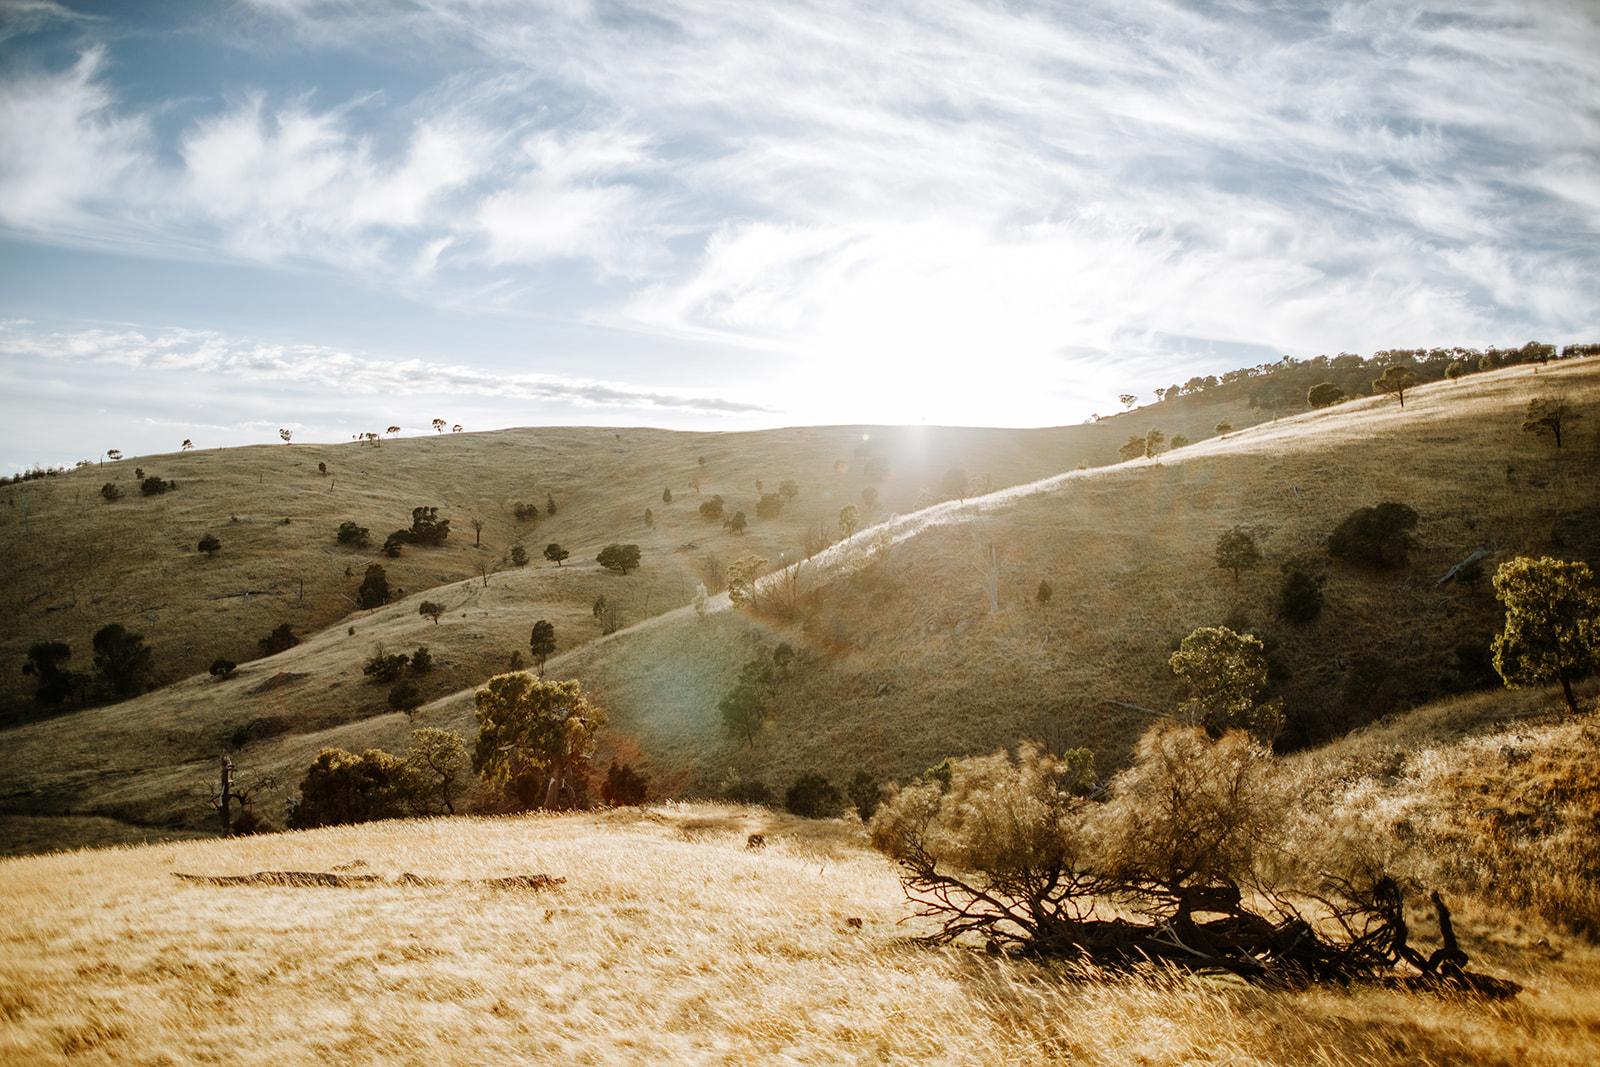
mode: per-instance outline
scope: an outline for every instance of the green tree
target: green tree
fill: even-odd
[[[1144,436],[1138,435],[1133,435],[1119,448],[1118,453],[1120,458],[1125,461],[1129,461],[1144,457],[1146,453],[1146,440]]]
[[[289,820],[292,829],[358,823],[374,820],[399,817],[407,813],[408,777],[404,763],[393,754],[372,748],[359,755],[345,750],[331,748],[322,750],[301,781],[299,802]]]
[[[152,662],[152,650],[145,646],[143,636],[129,631],[120,624],[113,623],[102,628],[94,634],[92,641],[95,668],[104,687],[114,696],[122,698],[135,694],[141,689],[150,671]]]
[[[559,567],[565,559],[570,556],[570,552],[557,543],[550,543],[545,548],[543,554],[546,559],[556,563]]]
[[[1337,558],[1378,568],[1403,566],[1414,541],[1410,532],[1416,528],[1419,518],[1415,510],[1404,504],[1390,501],[1375,506],[1356,509],[1335,528],[1328,541],[1329,553]]]
[[[1286,566],[1277,601],[1276,611],[1279,618],[1298,625],[1308,624],[1320,616],[1324,600],[1320,581],[1300,566]]]
[[[1405,391],[1415,386],[1419,380],[1416,374],[1410,367],[1396,364],[1386,368],[1381,376],[1373,382],[1374,389],[1380,393],[1396,395],[1403,410]]]
[[[1522,426],[1524,432],[1552,435],[1556,447],[1561,449],[1563,441],[1563,431],[1580,416],[1572,410],[1564,397],[1538,397],[1530,401]]]
[[[381,564],[372,563],[367,566],[361,583],[357,591],[357,604],[362,609],[372,609],[388,603],[391,597],[385,570]]]
[[[554,810],[574,776],[583,772],[606,720],[603,711],[589,702],[577,681],[547,682],[524,673],[497,675],[476,691],[475,698],[479,735],[473,761],[475,769],[504,795],[526,797],[525,783],[544,778],[542,807]]]
[[[29,648],[21,673],[37,678],[36,700],[41,704],[54,705],[62,703],[70,696],[73,685],[73,675],[63,666],[71,657],[70,646],[62,642],[38,642]]]
[[[1321,382],[1311,387],[1307,394],[1307,403],[1314,409],[1320,409],[1328,407],[1343,401],[1346,395],[1344,391],[1335,384],[1330,382]]]
[[[731,735],[744,738],[748,746],[752,744],[755,734],[764,720],[773,682],[773,669],[764,657],[757,656],[743,666],[733,688],[719,701],[718,706],[725,730]]]
[[[1571,713],[1579,712],[1572,684],[1600,668],[1600,593],[1589,565],[1546,557],[1537,558],[1520,557],[1500,565],[1493,580],[1496,595],[1506,607],[1505,626],[1492,643],[1494,667],[1509,688],[1558,682]]]
[[[539,620],[532,627],[530,639],[530,650],[542,678],[546,661],[555,651],[557,647],[554,625],[546,620]]]
[[[444,544],[449,535],[450,519],[438,519],[438,507],[420,506],[412,509],[412,524],[408,532],[410,543],[432,547],[438,547]]]
[[[1220,534],[1215,549],[1215,560],[1218,567],[1232,572],[1236,585],[1243,570],[1255,566],[1261,559],[1260,551],[1251,532],[1243,526],[1236,526]]]
[[[424,814],[455,814],[454,805],[468,787],[471,758],[461,737],[452,731],[429,727],[412,731],[405,759],[405,766],[411,777],[414,805]]]
[[[640,562],[640,550],[638,544],[610,544],[600,551],[596,559],[601,566],[608,570],[619,573],[625,576],[630,570],[639,568]]]
[[[1244,729],[1268,744],[1283,727],[1281,700],[1260,701],[1259,697],[1267,682],[1268,668],[1263,644],[1253,635],[1239,634],[1224,626],[1198,627],[1182,640],[1178,651],[1169,658],[1169,667],[1189,688],[1189,697],[1180,708],[1180,716],[1203,727],[1210,736],[1219,737],[1229,729]]]
[[[1144,440],[1144,456],[1151,460],[1162,451],[1165,440],[1165,434],[1160,430],[1153,428],[1146,433]]]
[[[837,788],[824,776],[809,772],[798,777],[785,793],[785,807],[790,813],[808,818],[831,818],[839,815],[844,805],[844,801]]]
[[[420,691],[414,683],[407,681],[400,681],[390,689],[387,700],[388,706],[392,711],[405,712],[408,716],[423,703]]]

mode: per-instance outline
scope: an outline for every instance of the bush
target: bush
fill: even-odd
[[[113,483],[107,482],[101,488],[100,493],[105,500],[112,502],[122,499],[122,491]]]
[[[404,674],[410,663],[409,658],[403,654],[386,654],[380,649],[365,661],[362,673],[373,682],[383,684],[394,682]]]
[[[771,803],[772,796],[771,791],[767,785],[758,779],[750,779],[736,778],[724,784],[721,790],[721,798],[731,803],[767,806]]]
[[[832,818],[840,814],[844,803],[839,791],[823,776],[814,772],[799,776],[785,793],[785,807],[790,813],[808,818]]]
[[[422,704],[422,696],[416,685],[408,681],[402,681],[392,687],[387,698],[388,707],[393,711],[403,712],[409,714]]]
[[[1344,390],[1330,382],[1322,382],[1311,387],[1307,394],[1307,403],[1314,409],[1320,409],[1328,407],[1343,401],[1346,397]]]
[[[520,567],[526,565],[529,560],[528,552],[524,546],[520,544],[515,544],[510,551],[510,559],[513,565]]]
[[[92,639],[95,667],[104,688],[112,695],[119,698],[130,696],[141,690],[151,669],[152,652],[143,642],[143,636],[127,630],[120,624],[109,624],[95,633]]]
[[[536,521],[539,516],[539,509],[534,503],[520,502],[514,506],[514,516],[517,521],[522,522]]]
[[[413,674],[421,675],[429,673],[433,668],[433,661],[429,647],[422,645],[417,648],[410,658],[410,669]]]
[[[614,759],[608,769],[601,791],[602,800],[607,804],[613,806],[636,806],[645,803],[648,790],[648,778],[637,772],[628,764],[620,764]]]
[[[1304,625],[1314,621],[1320,616],[1324,601],[1320,581],[1298,566],[1286,566],[1280,587],[1276,610],[1279,618],[1298,625]]]
[[[357,604],[362,609],[372,609],[388,603],[390,599],[390,592],[384,568],[380,564],[372,563],[367,566],[363,579],[357,591]]]
[[[157,476],[151,476],[143,479],[140,483],[140,490],[143,496],[151,496],[163,494],[178,487],[175,481],[165,481]]]
[[[1261,555],[1252,534],[1244,527],[1236,526],[1224,532],[1220,535],[1216,544],[1215,555],[1216,564],[1219,568],[1231,571],[1237,584],[1242,570],[1252,567],[1260,561]]]
[[[1327,541],[1330,555],[1345,561],[1378,568],[1400,567],[1404,565],[1413,542],[1411,532],[1418,524],[1418,514],[1409,506],[1396,502],[1385,502],[1373,507],[1363,507],[1351,512],[1335,529]]]
[[[449,535],[450,519],[438,519],[438,507],[419,506],[412,509],[412,525],[406,533],[410,543],[430,547],[438,547],[444,544]]]
[[[210,666],[209,671],[211,676],[220,680],[230,677],[235,671],[237,666],[235,662],[224,658],[216,658]]]
[[[205,553],[208,557],[213,556],[222,546],[221,541],[215,536],[211,534],[206,534],[198,541],[197,546],[198,551]]]
[[[348,520],[339,524],[336,535],[336,540],[338,544],[356,548],[366,548],[370,543],[370,533],[368,528],[360,526],[356,522]]]
[[[640,550],[637,544],[609,544],[595,558],[605,569],[625,575],[631,570],[640,567]]]
[[[271,631],[257,643],[262,657],[274,655],[294,647],[300,643],[292,631],[291,623],[282,623]]]
[[[724,521],[724,527],[734,533],[742,535],[746,529],[748,524],[745,513],[741,510],[737,510]]]
[[[289,820],[292,829],[358,823],[379,819],[400,817],[407,814],[407,774],[403,762],[388,752],[370,749],[359,755],[340,749],[324,749],[308,770],[300,785],[300,799]]]
[[[418,605],[418,614],[429,619],[436,625],[446,609],[439,603],[428,600],[425,600]]]
[[[713,521],[720,520],[723,516],[725,503],[721,495],[713,495],[712,497],[701,502],[698,508],[698,512],[702,518]]]
[[[76,677],[63,666],[71,657],[70,645],[60,642],[39,642],[30,647],[22,669],[23,674],[37,677],[38,681],[35,697],[40,704],[53,705],[62,703],[71,695]]]
[[[543,554],[546,559],[556,563],[559,568],[564,560],[570,556],[570,552],[557,543],[550,543],[545,548]]]
[[[850,801],[864,824],[870,822],[879,806],[882,796],[882,787],[878,780],[866,771],[858,771],[852,778],[847,788]]]
[[[756,513],[759,518],[770,519],[778,517],[781,513],[785,501],[784,497],[777,493],[764,493],[758,500],[756,507]]]

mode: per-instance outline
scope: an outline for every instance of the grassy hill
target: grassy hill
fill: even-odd
[[[1477,966],[1523,983],[1523,994],[1506,1004],[1372,988],[1275,991],[1197,975],[1115,977],[1089,982],[1070,968],[988,957],[968,947],[921,948],[889,863],[867,849],[854,819],[806,822],[761,809],[699,804],[551,816],[394,822],[298,833],[0,860],[0,1058],[9,1062],[269,1062],[314,1056],[346,1063],[549,1061],[876,1063],[1069,1062],[1095,1064],[1572,1064],[1600,1059],[1600,953],[1537,904],[1508,917],[1507,904],[1576,876],[1587,860],[1569,847],[1593,809],[1592,714],[1573,720],[1543,694],[1500,694],[1430,707],[1288,762],[1302,781],[1302,814],[1318,836],[1358,837],[1450,895],[1462,944]],[[1493,817],[1459,818],[1464,807],[1517,805],[1528,782],[1567,797],[1508,849]],[[177,880],[174,872],[224,878],[276,870],[378,875],[382,884],[318,887]],[[485,880],[537,873],[565,880],[550,888],[500,887]],[[1490,880],[1469,873],[1470,858],[1493,852],[1509,865]],[[744,847],[751,832],[767,835],[764,851]],[[1418,938],[1434,934],[1417,913]]]
[[[1165,657],[1193,626],[1226,622],[1265,638],[1297,742],[1329,738],[1392,709],[1489,682],[1478,661],[1500,616],[1488,584],[1437,587],[1435,577],[1474,548],[1597,557],[1596,427],[1581,423],[1560,452],[1518,428],[1528,397],[1562,391],[1582,410],[1600,401],[1600,363],[1577,361],[1547,368],[1519,367],[1416,389],[1404,406],[1373,397],[1201,442],[1151,461],[1076,471],[1073,456],[1100,459],[1149,413],[1063,431],[785,431],[714,439],[662,433],[655,467],[628,483],[585,475],[554,491],[573,498],[536,536],[570,543],[581,560],[630,521],[646,552],[644,570],[624,578],[587,566],[517,568],[428,588],[450,611],[436,627],[415,614],[424,577],[396,575],[411,591],[403,602],[335,622],[292,651],[247,665],[224,683],[194,676],[141,698],[11,730],[0,756],[1,806],[14,815],[110,815],[135,824],[197,826],[217,754],[230,750],[248,777],[274,776],[283,797],[322,746],[401,748],[414,725],[442,725],[472,736],[471,687],[503,666],[536,617],[555,620],[565,650],[548,669],[596,690],[613,717],[604,752],[639,761],[661,795],[712,792],[732,777],[760,778],[780,788],[803,770],[905,776],[941,759],[1041,735],[1094,749],[1102,771],[1117,767],[1148,717],[1123,705],[1169,708],[1178,697]],[[889,460],[879,524],[802,567],[794,611],[762,615],[718,610],[701,619],[682,605],[701,574],[745,551],[796,559],[805,526],[859,498],[867,434]],[[1282,561],[1321,557],[1327,532],[1351,509],[1393,498],[1420,512],[1419,546],[1408,569],[1384,572],[1329,566],[1322,619],[1304,628],[1277,621],[1273,609]],[[753,514],[753,471],[800,480],[802,496],[787,517],[737,537],[693,515],[694,493],[661,507],[659,484],[694,477]],[[743,662],[786,641],[797,653],[754,745],[726,737],[716,707]],[[385,710],[383,688],[363,683],[359,665],[377,646],[403,651],[425,641],[442,664],[424,683],[436,698],[411,718]],[[980,500],[947,503],[898,517],[954,462],[994,473],[997,485],[1047,470],[1068,472]],[[336,453],[385,465],[384,478],[440,466],[449,448],[496,449],[498,435],[464,436]],[[1254,529],[1266,559],[1236,584],[1211,559],[1217,534],[1236,524]],[[329,571],[351,556],[332,545],[333,509],[292,525]],[[650,618],[602,640],[588,606],[600,594],[625,601],[624,622]],[[440,558],[472,563],[470,538],[457,533],[439,556],[413,549],[395,563],[419,568]],[[615,477],[642,464],[618,438],[570,430],[611,455]],[[1197,436],[1216,411],[1179,405],[1192,428],[1164,416],[1168,429]],[[513,529],[502,511],[518,495],[508,488],[485,540],[502,548]],[[316,464],[297,447],[241,453],[264,462]],[[996,610],[991,611],[983,559],[990,544],[997,556]],[[605,523],[579,486],[610,486]],[[211,561],[173,554],[202,577],[224,560]],[[60,842],[100,828],[62,820]],[[637,525],[652,498],[659,521],[653,532]],[[1056,590],[1049,606],[1033,599],[1040,579]],[[34,843],[46,832],[36,822],[16,829]],[[392,491],[391,515],[418,491]]]

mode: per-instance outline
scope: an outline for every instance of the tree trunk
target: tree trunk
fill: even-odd
[[[231,836],[231,824],[232,776],[234,768],[231,759],[223,755],[221,762],[219,807],[222,837]]]
[[[564,775],[564,762],[558,761],[554,766],[548,783],[543,805],[544,810],[555,810],[559,800],[560,789]]]
[[[1573,689],[1571,681],[1564,673],[1560,678],[1560,682],[1564,698],[1572,714],[1577,715],[1579,710]]]

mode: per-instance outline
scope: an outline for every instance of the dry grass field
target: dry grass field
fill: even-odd
[[[199,674],[118,706],[90,709],[10,731],[0,755],[0,809],[13,815],[67,815],[54,839],[38,821],[7,824],[12,851],[106,838],[85,816],[115,816],[135,835],[200,823],[217,755],[232,751],[245,780],[275,779],[262,808],[271,819],[321,747],[403,747],[409,729],[430,724],[472,733],[471,689],[524,645],[533,618],[555,620],[564,650],[548,668],[597,692],[613,718],[602,755],[635,759],[652,776],[655,796],[707,794],[734,777],[763,779],[779,790],[802,771],[903,777],[944,758],[1040,735],[1093,749],[1102,772],[1117,768],[1148,719],[1106,700],[1165,709],[1178,697],[1165,657],[1191,627],[1226,621],[1264,636],[1274,661],[1274,683],[1310,740],[1450,691],[1456,646],[1484,649],[1500,618],[1488,585],[1436,587],[1435,576],[1475,547],[1594,556],[1600,549],[1599,425],[1580,423],[1562,451],[1518,429],[1528,397],[1560,391],[1591,411],[1600,399],[1600,362],[1585,360],[1548,367],[1518,367],[1415,389],[1404,407],[1377,397],[1258,426],[1161,456],[1098,469],[1074,470],[1079,439],[1105,447],[1154,418],[1143,411],[1093,426],[1054,431],[878,431],[891,459],[880,524],[801,570],[802,605],[786,619],[680,608],[712,557],[723,566],[744,551],[794,559],[804,525],[859,494],[856,448],[865,430],[800,430],[722,437],[662,434],[650,450],[598,431],[512,431],[329,450],[343,463],[392,464],[367,473],[375,486],[426,468],[437,481],[456,469],[501,495],[485,541],[504,551],[516,492],[498,452],[559,433],[606,453],[610,481],[568,473],[556,497],[572,499],[529,540],[571,543],[575,564],[516,568],[426,588],[419,571],[395,573],[410,592],[399,604],[339,618],[291,651],[246,665],[224,683]],[[1323,618],[1303,629],[1277,621],[1272,610],[1282,561],[1321,554],[1325,535],[1352,508],[1391,498],[1411,504],[1422,516],[1411,567],[1375,574],[1337,565],[1327,570]],[[661,507],[659,483],[686,484],[704,453],[703,487],[753,511],[753,471],[771,487],[797,471],[802,493],[790,516],[737,537],[693,515],[694,493]],[[744,660],[784,641],[798,654],[753,745],[726,738],[716,707]],[[421,642],[432,647],[441,666],[422,683],[432,700],[411,718],[386,711],[383,688],[363,681],[359,664],[378,647],[404,652]],[[1049,471],[1067,471],[995,496],[905,513],[945,467],[978,454],[998,485]],[[331,528],[345,511],[310,503],[278,580],[311,556],[330,569],[366,560],[332,545]],[[1266,558],[1236,584],[1211,561],[1216,535],[1237,523],[1254,529]],[[608,540],[635,538],[645,545],[645,568],[626,579],[577,562]],[[309,465],[296,476],[318,485],[310,447],[240,450],[238,463]],[[468,530],[437,554],[415,549],[393,563],[413,568],[451,559],[458,576],[474,558]],[[588,606],[599,594],[624,602],[624,622],[651,619],[601,640]],[[387,506],[354,512],[376,530],[421,490],[398,488]],[[992,543],[998,555],[997,610],[990,612],[981,554]],[[218,637],[268,628],[271,612],[252,622],[210,620]],[[424,594],[451,609],[437,627],[415,613]],[[172,548],[173,558],[207,576],[230,552],[208,561]],[[1194,435],[1217,411],[1178,407]],[[16,489],[65,493],[78,474]],[[181,503],[180,492],[102,509]],[[644,532],[637,519],[653,495],[658,528]],[[1056,590],[1048,606],[1033,600],[1040,579]],[[453,468],[445,449],[478,450]],[[609,485],[603,508],[582,486]],[[228,469],[221,455],[180,457]],[[632,454],[657,456],[642,474]]]
[[[1572,722],[1539,693],[1512,700],[1503,695],[1415,712],[1291,763],[1305,784],[1303,812],[1323,836],[1356,836],[1388,847],[1396,867],[1447,887],[1473,965],[1523,983],[1524,993],[1507,1003],[1368,988],[1274,991],[1192,974],[1117,976],[988,957],[971,947],[922,948],[887,860],[867,850],[859,822],[799,820],[762,809],[690,803],[569,815],[396,822],[225,841],[191,842],[0,860],[0,1061],[20,1063],[510,1062],[1280,1064],[1580,1064],[1600,1058],[1600,951],[1530,908],[1507,912],[1507,889],[1535,890],[1565,875],[1533,862],[1491,886],[1460,875],[1489,842],[1463,822],[1452,840],[1397,832],[1400,821],[1449,823],[1463,779],[1508,793],[1525,772],[1495,755],[1510,737],[1556,781],[1593,765],[1595,716]],[[383,876],[386,884],[357,887],[227,886],[181,881],[173,875],[334,870]],[[565,879],[552,889],[492,888],[479,880],[539,873]],[[1568,842],[1537,833],[1549,859]],[[764,851],[745,848],[752,832],[767,835]]]

